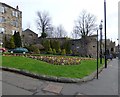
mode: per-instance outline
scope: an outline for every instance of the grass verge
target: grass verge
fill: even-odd
[[[29,72],[34,73],[46,75],[51,76],[63,77],[74,78],[82,78],[89,75],[96,70],[96,65],[97,67],[96,62],[97,64],[96,60],[86,60],[88,61],[82,60],[80,65],[55,65],[44,62],[37,60],[35,60],[33,59],[20,56],[3,56],[2,59],[2,66],[6,67],[15,68],[17,69],[29,71]],[[99,67],[103,65],[99,64]]]

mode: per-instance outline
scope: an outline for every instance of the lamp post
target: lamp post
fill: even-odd
[[[106,49],[106,0],[104,0],[104,24],[105,36],[105,68],[107,68],[107,62]]]
[[[98,78],[98,44],[99,46],[98,41],[98,29],[97,32],[97,80]]]
[[[120,59],[120,52],[119,47],[120,47],[119,43],[119,39],[117,39],[118,41],[117,53],[118,59]]]
[[[102,64],[102,30],[103,26],[102,23],[103,21],[101,19],[101,22],[99,26],[100,32],[100,64]]]

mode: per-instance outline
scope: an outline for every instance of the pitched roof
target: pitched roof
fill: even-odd
[[[23,31],[23,33],[30,32],[36,34],[37,35],[39,34],[37,34],[31,30],[29,29],[27,29]]]

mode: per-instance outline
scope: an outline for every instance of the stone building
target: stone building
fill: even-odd
[[[81,39],[77,39],[63,38],[42,38],[38,37],[38,35],[29,29],[25,29],[27,30],[23,31],[22,37],[23,41],[23,44],[26,45],[36,45],[34,44],[38,45],[39,43],[40,47],[43,45],[41,45],[43,41],[48,40],[54,40],[52,41],[56,40],[60,42],[60,46],[62,47],[62,46],[65,42],[69,42],[70,44],[70,48],[72,51],[74,55],[85,56],[92,57],[96,57],[97,55],[97,37],[96,35],[88,36],[85,38],[85,43],[84,41],[81,37]],[[110,53],[114,53],[115,51],[115,42],[113,42],[108,39],[107,40],[107,49],[109,52]],[[104,56],[104,41],[103,39],[102,46],[102,53]],[[100,42],[98,42],[99,44],[98,53],[100,56]],[[43,46],[42,48],[44,48]]]
[[[0,1],[0,36],[2,37],[6,34],[7,35],[13,35],[15,31],[20,33],[21,36],[22,34],[22,13],[23,12],[19,11],[19,9],[17,5],[16,8],[14,8],[4,3],[1,3]],[[1,38],[0,42],[2,43],[2,38]]]
[[[113,40],[107,39],[106,42],[106,46],[107,52],[108,54],[112,53],[116,53],[116,49],[115,42],[111,41]],[[104,47],[105,49],[105,40],[103,40],[102,43],[102,52],[106,51],[105,50]]]
[[[83,39],[76,39],[70,40],[71,48],[71,49],[75,55],[83,56],[96,57],[97,53],[97,42],[96,37],[97,39],[96,35],[92,35],[94,36],[87,36],[85,40],[85,43]]]
[[[20,32],[20,36],[22,32],[22,13],[23,12],[19,11],[19,9],[17,5],[16,8],[14,8],[4,3],[0,3],[0,33],[7,34],[12,34],[13,35],[15,31],[18,32]]]
[[[29,29],[27,29],[23,31],[22,34],[22,38],[23,46],[28,46],[33,44],[37,44],[37,42],[36,42],[38,38],[38,34],[37,34],[31,30]]]

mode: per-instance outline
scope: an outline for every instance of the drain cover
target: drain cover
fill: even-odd
[[[49,84],[42,90],[46,91],[59,94],[61,91],[63,87],[58,85]]]

